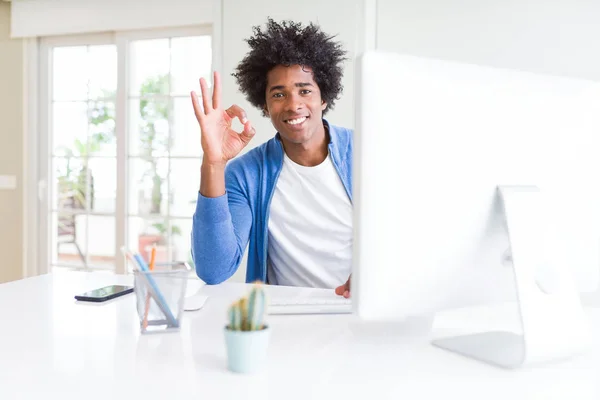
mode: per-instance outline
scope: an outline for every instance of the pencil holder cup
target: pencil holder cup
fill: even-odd
[[[152,271],[134,271],[134,283],[136,298],[136,306],[140,324],[141,333],[175,331],[180,329],[185,296],[189,274],[191,267],[185,262],[175,262],[173,263],[158,263]]]
[[[251,373],[261,368],[266,359],[270,335],[270,329],[265,323],[264,318],[266,311],[266,295],[261,285],[255,285],[248,295],[240,299],[230,306],[228,313],[228,323],[224,329],[227,358],[227,366],[230,371],[240,373]]]

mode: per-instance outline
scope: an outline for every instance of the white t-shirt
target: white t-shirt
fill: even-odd
[[[268,280],[270,284],[324,288],[334,288],[346,282],[351,272],[352,242],[353,237],[352,224],[352,205],[341,180],[334,166],[330,154],[319,166],[309,167],[296,164],[284,152],[284,161],[271,202],[268,226]]]

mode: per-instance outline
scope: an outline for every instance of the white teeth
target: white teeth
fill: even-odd
[[[290,120],[288,120],[287,123],[290,124],[294,125],[302,123],[306,118],[307,117],[301,117],[296,119]]]

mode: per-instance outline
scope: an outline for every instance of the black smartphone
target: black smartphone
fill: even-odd
[[[134,287],[130,286],[118,285],[111,285],[105,287],[86,292],[82,294],[74,296],[77,301],[102,302],[121,296],[134,292]]]

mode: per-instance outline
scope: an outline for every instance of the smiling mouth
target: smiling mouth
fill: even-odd
[[[300,117],[293,119],[285,120],[285,123],[292,125],[298,125],[304,122],[308,117],[304,116],[305,117]]]

